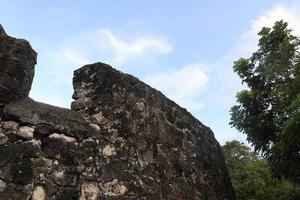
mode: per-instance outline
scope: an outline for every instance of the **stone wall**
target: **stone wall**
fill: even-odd
[[[159,92],[132,76],[122,73],[103,63],[97,63],[80,68],[74,72],[74,90],[72,110],[49,105],[35,101],[28,97],[34,73],[34,66],[36,62],[36,53],[25,40],[17,39],[8,36],[0,25],[0,200],[17,199],[48,200],[60,199],[64,200],[79,199],[83,200],[128,199],[155,200],[159,199],[172,200],[201,199],[208,200],[221,199],[233,199],[233,192],[226,168],[221,149],[211,130],[196,119],[192,115]]]
[[[211,130],[196,119],[188,112],[166,97],[160,92],[152,88],[131,75],[124,74],[103,63],[87,65],[75,71],[73,82],[75,92],[73,96],[75,100],[72,104],[72,109],[82,114],[90,123],[97,124],[101,129],[101,136],[105,141],[105,146],[111,150],[107,163],[114,168],[121,160],[124,166],[119,170],[114,170],[113,178],[123,181],[127,189],[126,194],[133,198],[143,197],[147,199],[232,199],[231,187],[220,146],[215,139]]]

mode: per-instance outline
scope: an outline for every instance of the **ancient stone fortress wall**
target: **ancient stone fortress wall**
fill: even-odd
[[[37,55],[26,40],[9,37],[0,25],[0,200],[14,199],[51,200],[58,199],[69,200],[95,200],[112,199],[125,200],[129,199],[152,200],[192,200],[196,199],[209,200],[233,200],[233,190],[229,179],[221,149],[211,130],[196,119],[192,115],[159,92],[132,76],[118,71],[103,63],[97,63],[85,66],[75,71],[73,81],[74,91],[72,109],[61,108],[37,102],[28,97],[32,82]]]

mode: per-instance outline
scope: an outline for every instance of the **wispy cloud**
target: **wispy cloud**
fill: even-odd
[[[69,61],[72,63],[80,65],[97,61],[102,59],[112,64],[117,65],[122,65],[129,62],[129,63],[138,57],[144,56],[150,57],[160,55],[164,55],[168,54],[172,51],[172,47],[167,40],[160,36],[153,37],[143,36],[139,36],[135,38],[124,39],[122,36],[118,36],[108,29],[101,29],[97,30],[87,31],[71,37],[70,41],[66,41],[66,44],[54,53],[60,58]]]
[[[257,34],[261,29],[263,27],[272,27],[276,21],[283,20],[289,23],[289,27],[293,29],[293,34],[300,35],[300,17],[297,10],[293,7],[289,7],[281,5],[278,5],[266,11],[261,15],[252,21],[250,28],[246,31],[244,33],[239,39],[237,42],[236,46],[232,49],[230,53],[232,54],[236,54],[247,55],[254,51],[257,48],[258,40],[259,39]]]
[[[117,64],[121,64],[128,59],[130,59],[145,53],[162,54],[167,54],[171,52],[172,48],[172,46],[164,39],[160,37],[140,37],[135,39],[130,42],[131,41],[126,41],[120,37],[118,37],[111,32],[111,31],[107,29],[103,29],[96,32],[98,39],[100,37],[102,42],[105,42],[107,46],[111,48],[111,49],[114,53],[114,60]]]
[[[55,58],[61,59],[66,61],[64,62],[70,62],[70,64],[80,65],[84,65],[90,62],[91,61],[87,58],[82,57],[85,55],[80,55],[80,53],[75,50],[68,47],[64,47],[57,52],[52,55],[58,56]]]
[[[204,104],[199,99],[199,97],[206,88],[209,81],[209,79],[205,71],[205,67],[201,64],[195,64],[193,65],[187,65],[180,68],[165,72],[161,72],[145,78],[145,82],[156,88],[160,90],[167,96],[178,103],[180,105],[189,109],[189,110],[196,111],[203,108]]]

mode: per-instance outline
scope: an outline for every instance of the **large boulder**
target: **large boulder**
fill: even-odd
[[[187,110],[182,108],[159,92],[132,76],[118,71],[103,63],[87,65],[75,71],[73,82],[75,92],[73,96],[75,100],[72,105],[72,109],[82,114],[88,121],[101,127],[101,137],[106,144],[102,144],[107,154],[107,158],[102,171],[104,172],[102,182],[116,180],[123,183],[127,192],[123,194],[113,194],[122,199],[130,198],[135,199],[212,199],[233,199],[233,192],[220,146],[214,137],[213,132],[190,114]]]
[[[11,101],[23,96],[28,96],[32,83],[34,75],[34,69],[36,62],[37,57],[37,53],[32,49],[30,45],[27,41],[22,39],[18,39],[8,36],[5,32],[2,26],[0,24],[0,104],[5,104]]]

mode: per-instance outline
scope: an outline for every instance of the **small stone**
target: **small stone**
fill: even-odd
[[[0,192],[3,192],[5,190],[6,186],[6,182],[0,179]]]
[[[100,112],[98,113],[93,115],[92,118],[93,119],[97,121],[98,122],[102,122],[104,117],[103,116],[102,112]]]
[[[100,191],[97,183],[95,182],[85,182],[87,183],[83,183],[81,187],[81,195],[80,200],[96,200],[98,199],[98,195]]]
[[[43,157],[41,157],[39,158],[41,162],[42,162],[44,166],[49,167],[51,167],[53,163],[54,162],[50,159]]]
[[[8,137],[2,133],[0,133],[0,145],[4,144],[8,141]]]
[[[90,128],[91,126],[93,130],[97,132],[100,132],[100,128],[99,125],[95,124],[89,124]]]
[[[119,196],[120,196],[125,194],[127,190],[127,187],[124,185],[116,184],[113,189],[113,193],[114,193]]]
[[[92,131],[91,132],[91,137],[94,138],[98,138],[100,134],[100,130],[101,130],[99,125],[91,123],[91,124],[88,125],[90,126]]]
[[[43,173],[39,175],[39,180],[43,182],[44,180],[45,182],[45,175]]]
[[[4,121],[6,122],[2,122],[2,125],[3,129],[10,130],[17,130],[18,128],[18,123],[11,121]]]
[[[46,198],[46,194],[45,190],[42,186],[38,186],[34,189],[32,197],[32,200],[45,200]]]
[[[23,190],[24,193],[30,195],[31,195],[32,192],[34,188],[34,184],[33,183],[29,183],[31,184],[24,185],[22,190]]]
[[[19,127],[19,128],[17,132],[17,136],[18,136],[25,140],[31,140],[33,138],[34,128],[26,126],[23,126]]]
[[[140,111],[143,111],[145,109],[145,105],[144,102],[137,102],[135,105],[136,109]]]
[[[86,160],[89,161],[93,161],[93,157],[91,156]]]
[[[106,145],[103,149],[103,152],[102,153],[106,156],[111,156],[116,155],[116,151],[114,146],[110,145]]]
[[[65,175],[64,174],[64,170],[62,171],[57,171],[53,172],[53,175],[55,183],[59,185],[64,185],[64,179]]]
[[[29,144],[33,146],[33,147],[40,148],[41,144],[41,141],[40,140],[32,139],[23,143],[25,144]]]
[[[143,152],[142,157],[144,161],[148,161],[147,162],[152,164],[155,163],[155,159],[153,157],[153,152],[149,150],[147,150]]]
[[[62,140],[67,143],[75,143],[77,141],[76,138],[70,137],[63,134],[53,133],[55,134],[52,134],[48,137],[52,139],[57,139]]]

